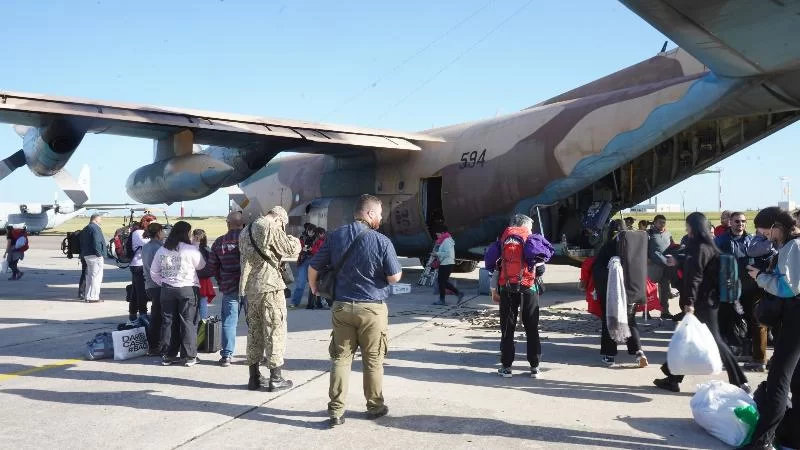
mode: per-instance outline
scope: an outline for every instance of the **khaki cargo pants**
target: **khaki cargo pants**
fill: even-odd
[[[268,368],[272,369],[283,366],[287,332],[287,323],[286,319],[287,313],[286,303],[283,291],[274,291],[247,295],[247,320],[248,324],[247,355],[248,365],[259,364],[266,355],[268,362]]]
[[[352,363],[355,352],[359,346],[362,352],[363,372],[363,388],[368,411],[376,412],[385,404],[382,391],[383,377],[383,361],[387,351],[388,309],[385,303],[336,302],[332,305],[332,318],[333,330],[329,351],[332,361],[330,379],[328,412],[330,417],[340,417],[344,414]]]

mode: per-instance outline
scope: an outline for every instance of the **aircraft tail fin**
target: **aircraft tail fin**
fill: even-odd
[[[89,165],[84,165],[81,170],[78,180],[74,179],[71,174],[64,169],[56,173],[53,177],[60,188],[73,203],[76,209],[89,201],[90,195],[90,186]]]
[[[708,67],[716,74],[728,77],[748,77],[800,68],[800,2],[791,1],[705,0],[701,2],[690,0],[655,1],[651,0],[619,0],[628,8]]]

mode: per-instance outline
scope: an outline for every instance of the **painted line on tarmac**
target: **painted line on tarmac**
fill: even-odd
[[[35,373],[51,369],[69,365],[74,365],[82,360],[76,359],[69,359],[67,360],[59,361],[55,363],[23,370],[6,374],[0,374],[0,382],[19,377],[21,377]]]
[[[248,408],[244,411],[183,442],[171,448],[177,449],[185,446],[208,434],[221,428],[250,413],[291,393],[296,390],[313,382],[320,378],[329,374],[330,370],[326,370],[312,377],[305,382],[301,384],[296,385],[291,388],[260,404]],[[455,305],[449,307],[434,315],[429,320],[420,322],[411,328],[389,339],[389,342],[393,342],[431,321],[452,311]],[[463,303],[470,302],[481,295],[476,295]],[[262,390],[253,392],[266,392]]]

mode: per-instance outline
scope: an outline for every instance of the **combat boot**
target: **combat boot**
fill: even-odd
[[[282,376],[280,366],[279,368],[270,369],[270,376],[268,390],[270,392],[287,389],[292,387],[293,385],[292,381],[284,379]]]
[[[271,383],[271,381],[269,381],[264,377],[260,374],[259,364],[249,365],[250,375],[248,385],[248,390],[257,390]]]

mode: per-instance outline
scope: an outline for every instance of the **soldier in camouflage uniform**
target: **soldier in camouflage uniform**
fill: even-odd
[[[264,216],[257,219],[243,230],[239,239],[241,258],[241,272],[240,293],[247,298],[248,337],[247,342],[247,356],[250,373],[248,389],[255,390],[267,384],[269,391],[291,388],[292,382],[283,378],[281,373],[287,330],[287,311],[284,293],[285,285],[279,269],[282,258],[296,255],[300,250],[300,243],[298,239],[285,233],[285,227],[288,222],[288,214],[281,206],[275,206]],[[260,375],[259,364],[266,353],[270,373],[269,381]]]

